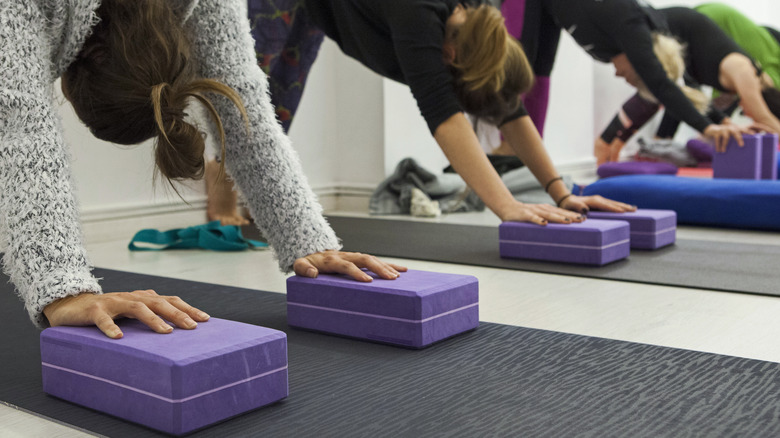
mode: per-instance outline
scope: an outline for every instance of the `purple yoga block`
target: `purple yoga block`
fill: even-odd
[[[563,224],[549,223],[545,226],[528,223],[512,222],[504,222],[499,226],[500,254],[502,258],[518,258],[600,266],[628,257],[630,250],[630,234],[629,223],[621,221],[589,219],[581,223]]]
[[[192,330],[176,329],[171,334],[158,334],[136,320],[117,321],[124,334],[123,338],[114,340],[107,337],[95,327],[58,327],[45,329],[41,335],[41,347],[43,390],[50,395],[171,434],[181,435],[285,398],[288,394],[287,349],[286,334],[277,330],[214,318]]]
[[[675,211],[666,210],[639,209],[634,212],[619,213],[596,211],[592,211],[588,213],[589,220],[595,219],[604,220],[616,220],[629,222],[630,227],[630,247],[636,249],[657,249],[674,243],[676,239],[677,216]]]
[[[729,140],[725,153],[715,153],[712,166],[714,178],[749,179],[761,180],[762,167],[761,163],[762,155],[762,140],[760,135],[743,135],[744,146],[740,148],[734,139]]]
[[[409,270],[394,280],[384,280],[369,272],[375,280],[369,283],[359,282],[349,277],[338,275],[320,275],[316,278],[293,276],[287,279],[287,300],[288,322],[290,326],[412,348],[422,348],[436,342],[476,328],[479,322],[478,305],[478,279],[472,276]]]
[[[605,178],[626,175],[639,175],[664,174],[675,175],[678,170],[677,166],[670,163],[662,162],[631,161],[629,162],[610,162],[600,165],[597,170],[597,173],[600,178]]]
[[[772,180],[777,180],[778,137],[778,135],[776,134],[765,133],[762,138],[761,153],[761,179]]]
[[[708,142],[701,139],[695,138],[687,141],[686,147],[689,153],[699,162],[703,162],[712,163],[715,151],[714,146]]]

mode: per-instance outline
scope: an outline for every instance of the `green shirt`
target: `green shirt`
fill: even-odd
[[[759,63],[762,68],[773,80],[776,88],[780,86],[780,45],[768,31],[762,27],[757,25],[747,17],[731,7],[720,3],[708,3],[695,7],[697,11],[709,17],[728,35],[752,57]]]

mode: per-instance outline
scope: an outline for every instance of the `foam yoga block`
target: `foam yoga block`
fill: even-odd
[[[761,179],[762,167],[761,163],[762,157],[762,140],[760,135],[743,135],[744,146],[740,147],[734,139],[731,139],[727,145],[725,152],[721,153],[716,152],[714,156],[712,165],[714,178],[749,179]]]
[[[630,225],[624,221],[591,219],[581,223],[565,224],[550,224],[543,226],[529,223],[509,222],[502,223],[499,228],[499,245],[501,257],[528,259],[601,266],[628,257],[630,250]]]
[[[695,138],[690,140],[686,144],[686,148],[691,155],[699,162],[712,162],[714,156],[715,150],[713,145],[706,141],[699,139]]]
[[[637,249],[655,249],[675,243],[676,237],[676,230],[677,216],[675,212],[670,210],[661,210],[639,209],[634,212],[618,213],[608,212],[592,211],[588,213],[588,220],[598,219],[601,220],[618,220],[628,222],[630,227],[630,247]]]
[[[761,139],[761,179],[772,180],[777,180],[778,143],[778,135],[766,133]]]
[[[407,347],[414,348],[423,348],[433,343],[476,328],[479,320],[478,309],[478,280],[472,276],[409,270],[393,281],[381,279],[370,273],[375,279],[370,283],[363,283],[341,275],[320,275],[316,278],[293,276],[287,280],[287,300],[288,322],[290,326]]]
[[[283,332],[253,325],[212,318],[192,330],[177,329],[165,335],[155,333],[138,321],[126,320],[118,322],[124,334],[123,338],[114,340],[107,337],[95,327],[58,327],[45,329],[41,335],[41,353],[44,391],[54,396],[174,435],[184,434],[284,398],[288,395],[287,350],[286,336]]]
[[[600,178],[605,178],[624,175],[628,175],[645,174],[645,175],[666,174],[675,175],[678,170],[677,166],[664,162],[655,162],[637,161],[635,162],[611,162],[600,165],[597,170],[597,173]]]

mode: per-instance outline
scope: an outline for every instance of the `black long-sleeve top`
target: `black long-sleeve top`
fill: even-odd
[[[720,65],[724,58],[732,53],[739,53],[752,58],[711,19],[691,8],[679,7],[673,7],[656,10],[660,17],[666,24],[669,33],[685,45],[686,81],[688,85],[695,87],[702,85],[710,86],[720,91],[731,92],[735,90],[726,90],[720,82]],[[616,136],[625,141],[651,117],[658,108],[655,104],[635,97],[623,106],[623,111],[632,122],[631,126],[626,126],[616,117],[602,135],[602,139],[608,142]],[[660,138],[671,138],[679,125],[679,118],[668,107],[657,133]],[[707,117],[719,124],[727,115],[722,112],[711,108]],[[756,73],[761,70],[756,66]]]
[[[726,56],[732,53],[740,53],[752,59],[742,48],[708,17],[691,8],[679,7],[663,8],[658,11],[665,20],[672,35],[686,46],[685,60],[686,64],[686,71],[694,81],[700,85],[708,85],[720,91],[730,91],[724,89],[719,79],[721,63]]]
[[[604,62],[609,62],[615,56],[624,52],[639,76],[651,92],[670,113],[701,131],[714,122],[707,117],[699,113],[674,82],[668,78],[663,67],[653,53],[652,32],[667,32],[667,25],[658,12],[641,0],[527,0],[521,42],[529,55],[536,75],[548,76],[553,64],[561,28],[570,33],[577,43],[595,59]]]
[[[383,76],[408,85],[432,134],[448,118],[462,111],[453,88],[453,77],[443,60],[443,48],[446,22],[458,4],[473,5],[485,3],[481,0],[305,0],[308,13],[319,28],[339,45],[343,52]],[[506,121],[528,114],[522,107]]]

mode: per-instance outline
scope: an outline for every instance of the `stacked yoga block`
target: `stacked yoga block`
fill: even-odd
[[[287,310],[288,324],[294,327],[411,348],[422,348],[436,342],[476,328],[478,324],[478,280],[472,276],[409,270],[393,281],[375,277],[371,283],[358,282],[351,278],[339,275],[319,275],[316,279],[294,276],[287,279]]]
[[[582,223],[537,225],[528,223],[506,222],[499,226],[499,247],[501,257],[548,261],[598,266],[602,266],[628,257],[630,249],[639,249],[654,250],[674,243],[676,239],[676,212],[668,210],[641,210],[625,213],[597,212],[593,211],[588,214],[588,219]]]
[[[136,320],[117,321],[124,334],[122,339],[110,339],[95,327],[58,327],[45,329],[41,335],[41,351],[43,390],[51,395],[170,434],[181,435],[285,398],[288,394],[287,339],[283,332],[262,327],[214,318],[191,330],[175,330],[169,334],[158,334]]]
[[[677,216],[675,211],[668,210],[638,209],[634,212],[619,213],[595,211],[588,212],[588,221],[596,219],[601,220],[615,220],[628,222],[630,229],[630,248],[638,249],[654,250],[672,244],[676,241]]]
[[[734,139],[730,140],[724,153],[715,152],[713,162],[713,177],[718,178],[747,179],[760,180],[777,180],[778,135],[774,134],[760,134],[756,135],[743,135],[744,146],[740,147]]]

